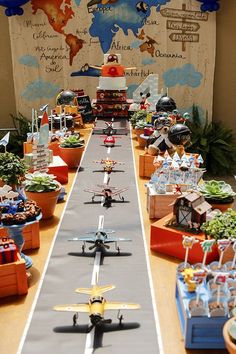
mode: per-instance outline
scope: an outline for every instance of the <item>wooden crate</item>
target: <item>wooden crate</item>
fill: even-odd
[[[182,245],[182,235],[194,236],[199,242],[194,245],[192,249],[189,250],[188,262],[192,264],[202,262],[203,258],[203,252],[201,247],[200,242],[205,240],[205,235],[202,233],[197,235],[187,232],[164,226],[165,222],[173,216],[173,214],[169,214],[151,225],[150,246],[152,251],[168,255],[179,259],[184,261],[185,255],[185,250]],[[208,253],[206,263],[210,263],[219,259],[218,251],[216,245],[213,245],[212,252]]]
[[[156,219],[162,218],[167,215],[171,213],[173,209],[173,205],[171,205],[176,199],[178,195],[173,193],[165,194],[156,194],[155,190],[150,186],[148,186],[147,189],[147,205],[146,205],[150,220],[152,218],[158,218]]]
[[[27,226],[23,229],[23,235],[25,242],[23,248],[23,250],[36,249],[38,249],[40,246],[39,223],[39,221],[36,221],[36,222]],[[6,228],[2,227],[0,230],[0,237],[4,237],[8,236],[8,233]]]
[[[25,262],[22,258],[21,260],[19,253],[18,256],[18,261],[11,263],[0,265],[0,298],[13,295],[23,295],[27,294],[28,290],[27,278],[26,271]]]
[[[205,316],[196,316],[191,317],[189,312],[188,305],[190,300],[196,297],[195,293],[191,294],[185,290],[185,284],[181,280],[177,279],[176,288],[176,292],[175,296],[177,309],[181,327],[182,334],[184,338],[185,347],[188,349],[221,349],[225,348],[225,346],[222,332],[224,324],[228,319],[228,316],[211,317]],[[201,289],[201,298],[206,304],[209,299],[206,289],[205,290],[203,286]]]
[[[145,153],[139,155],[139,176],[142,177],[151,177],[152,174],[156,171],[156,167],[153,164],[153,163],[155,156],[150,155]]]

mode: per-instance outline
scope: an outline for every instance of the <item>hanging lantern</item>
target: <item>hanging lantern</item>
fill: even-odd
[[[210,12],[219,10],[220,6],[219,1],[221,0],[196,0],[202,3],[201,8],[200,6],[201,11],[205,12],[208,11]]]
[[[6,8],[5,11],[5,15],[7,16],[22,15],[24,11],[22,11],[24,10],[20,7],[30,1],[28,0],[0,0],[0,6],[2,6]]]

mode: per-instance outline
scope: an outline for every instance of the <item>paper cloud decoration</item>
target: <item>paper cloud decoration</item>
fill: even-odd
[[[30,1],[28,0],[0,0],[0,6],[2,6],[6,8],[5,13],[6,16],[22,15],[24,11],[22,11],[24,10],[20,7]]]

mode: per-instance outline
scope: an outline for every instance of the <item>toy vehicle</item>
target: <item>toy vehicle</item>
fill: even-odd
[[[56,311],[71,312],[75,312],[73,319],[73,325],[77,325],[78,314],[79,312],[83,313],[85,312],[89,314],[91,325],[89,326],[87,331],[89,332],[95,327],[100,326],[104,324],[108,324],[112,323],[112,319],[104,319],[104,312],[108,310],[132,310],[139,309],[141,305],[133,303],[113,302],[106,301],[102,295],[106,292],[111,290],[116,287],[112,285],[99,286],[95,285],[91,288],[79,288],[75,290],[77,293],[86,294],[90,295],[88,303],[80,303],[68,305],[58,305],[53,308]],[[122,324],[123,316],[119,315],[118,317],[120,326]]]
[[[121,162],[119,162],[108,158],[106,159],[102,159],[99,161],[93,161],[93,162],[102,164],[103,170],[109,174],[113,171],[113,167],[114,168],[116,164],[125,164]]]
[[[102,184],[104,185],[97,185],[96,188],[90,188],[83,190],[86,192],[91,193],[93,194],[92,198],[92,202],[94,202],[95,197],[103,197],[104,199],[104,201],[103,206],[107,207],[107,208],[111,206],[112,202],[117,201],[113,199],[113,197],[118,195],[120,200],[124,203],[124,199],[123,195],[121,198],[120,193],[121,195],[124,191],[128,190],[128,187],[122,188],[119,189],[115,187],[111,187],[107,184]]]
[[[117,243],[120,242],[124,242],[131,241],[131,239],[121,238],[122,237],[109,236],[109,234],[114,233],[116,232],[113,230],[106,230],[102,228],[99,228],[95,231],[88,232],[90,235],[72,238],[73,239],[69,239],[69,241],[78,241],[83,242],[82,248],[82,252],[85,253],[86,243],[92,244],[89,248],[89,250],[97,249],[98,248],[108,249],[111,247],[107,244],[114,243],[115,243],[115,249],[117,250],[118,254],[120,253],[120,249]]]

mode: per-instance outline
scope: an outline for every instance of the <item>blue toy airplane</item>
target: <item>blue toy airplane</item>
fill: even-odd
[[[120,249],[117,243],[122,242],[131,241],[131,239],[123,238],[119,237],[109,236],[109,234],[114,233],[116,232],[113,230],[106,230],[102,228],[99,228],[95,231],[91,231],[87,233],[91,235],[86,236],[76,237],[68,240],[71,241],[78,241],[83,242],[82,248],[82,252],[85,253],[86,243],[92,244],[93,245],[89,247],[89,250],[97,249],[98,248],[103,248],[108,249],[110,248],[109,243],[115,243],[115,248],[117,251],[119,255],[120,253]]]

